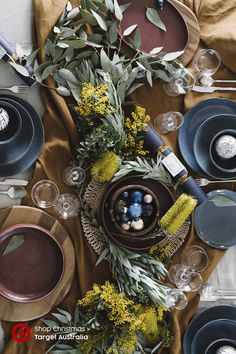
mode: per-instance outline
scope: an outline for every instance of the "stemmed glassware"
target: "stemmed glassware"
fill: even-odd
[[[190,292],[196,291],[200,289],[203,283],[202,276],[198,273],[202,271],[207,268],[208,262],[208,258],[207,254],[203,248],[194,245],[186,248],[182,254],[181,260],[181,264],[176,264],[170,267],[168,275],[170,281],[177,286],[177,288],[183,291]]]
[[[157,116],[154,121],[154,126],[158,133],[162,134],[166,134],[172,131],[174,131],[180,128],[182,125],[184,121],[184,116],[179,112],[174,112],[170,111],[172,112],[163,113]]]
[[[195,54],[194,63],[196,70],[197,68],[198,75],[198,79],[201,84],[205,86],[211,86],[214,81],[211,76],[217,71],[221,63],[221,59],[220,55],[216,50],[210,49],[205,49],[198,51],[196,55]]]
[[[173,284],[165,284],[169,289],[167,292],[166,299],[166,303],[168,308],[170,308],[172,307],[177,310],[181,310],[185,308],[186,308],[187,304],[188,304],[188,300],[184,293],[179,289],[175,288]]]
[[[193,71],[189,69],[183,67],[176,70],[173,75],[169,83],[165,84],[163,84],[163,89],[166,94],[170,96],[175,97],[181,94],[184,94],[190,92],[196,81],[196,77]]]
[[[31,191],[31,195],[32,199],[37,206],[41,208],[48,208],[53,207],[53,208],[58,216],[63,219],[67,219],[74,216],[78,214],[79,201],[76,195],[67,193],[63,194],[59,194],[59,190],[56,184],[49,180],[41,180],[34,185]]]

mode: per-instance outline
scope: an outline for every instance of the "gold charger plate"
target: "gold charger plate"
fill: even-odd
[[[75,257],[73,245],[69,235],[65,229],[54,217],[39,209],[23,206],[14,206],[12,207],[0,210],[0,231],[13,225],[27,222],[29,224],[35,224],[45,228],[52,233],[60,244],[63,250],[65,258],[65,270],[62,278],[59,284],[55,290],[45,298],[40,300],[29,303],[21,303],[9,300],[0,295],[0,319],[2,320],[14,322],[32,320],[40,317],[48,313],[51,309],[59,304],[69,291],[74,276],[75,264]],[[20,270],[20,263],[19,265],[19,272]]]

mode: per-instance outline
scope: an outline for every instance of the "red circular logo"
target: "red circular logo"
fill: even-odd
[[[23,343],[28,341],[30,337],[31,333],[30,327],[27,324],[23,323],[19,323],[12,327],[12,337],[15,341]]]

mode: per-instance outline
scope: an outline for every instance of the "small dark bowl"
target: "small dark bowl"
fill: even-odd
[[[230,135],[235,137],[236,139],[236,130],[234,129],[225,129],[216,134],[211,141],[209,148],[209,152],[210,158],[213,164],[220,170],[224,172],[236,172],[236,155],[230,159],[226,159],[219,156],[216,151],[215,146],[216,141],[222,136],[225,135]]]
[[[206,350],[204,354],[215,354],[218,349],[223,346],[230,346],[235,349],[236,349],[236,341],[230,339],[224,338],[225,339],[220,339],[216,340],[209,345]]]
[[[157,199],[159,204],[159,216],[160,218],[167,212],[174,202],[174,198],[171,191],[166,185],[159,181],[151,179],[143,179],[141,174],[130,174],[111,184],[110,183],[104,193],[99,210],[100,212],[100,222],[108,238],[112,240],[121,246],[133,250],[146,250],[154,246],[163,242],[166,237],[165,235],[155,238],[151,238],[143,236],[135,237],[122,233],[114,221],[112,221],[110,210],[111,197],[116,191],[123,187],[127,187],[129,185],[142,186],[147,188],[152,191]],[[148,232],[152,233],[156,228],[155,222],[152,229]]]
[[[120,233],[126,236],[135,237],[145,236],[147,234],[152,230],[154,229],[157,223],[159,214],[159,203],[156,196],[155,195],[150,189],[144,186],[140,185],[127,185],[117,189],[111,197],[110,210],[111,217],[116,227]],[[154,204],[154,212],[152,217],[142,217],[142,218],[144,222],[144,229],[143,229],[139,231],[133,232],[130,230],[127,231],[123,229],[115,219],[114,212],[114,207],[117,201],[121,199],[121,196],[123,192],[127,191],[131,191],[132,190],[137,190],[143,192],[152,196],[153,200],[152,204]]]
[[[0,101],[0,108],[4,109],[8,114],[9,116],[9,123],[6,128],[0,131],[0,145],[2,148],[12,142],[14,142],[15,138],[19,135],[22,125],[22,120],[20,114],[16,108],[11,104],[3,101]]]

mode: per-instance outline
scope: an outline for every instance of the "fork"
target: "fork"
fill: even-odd
[[[200,179],[195,179],[195,181],[197,184],[199,186],[204,187],[202,186],[207,186],[208,184],[217,183],[231,183],[236,182],[236,180],[209,180],[206,178],[198,178]]]
[[[27,86],[14,86],[10,87],[0,87],[0,90],[8,90],[14,93],[21,94],[27,93],[29,89],[29,87]]]

